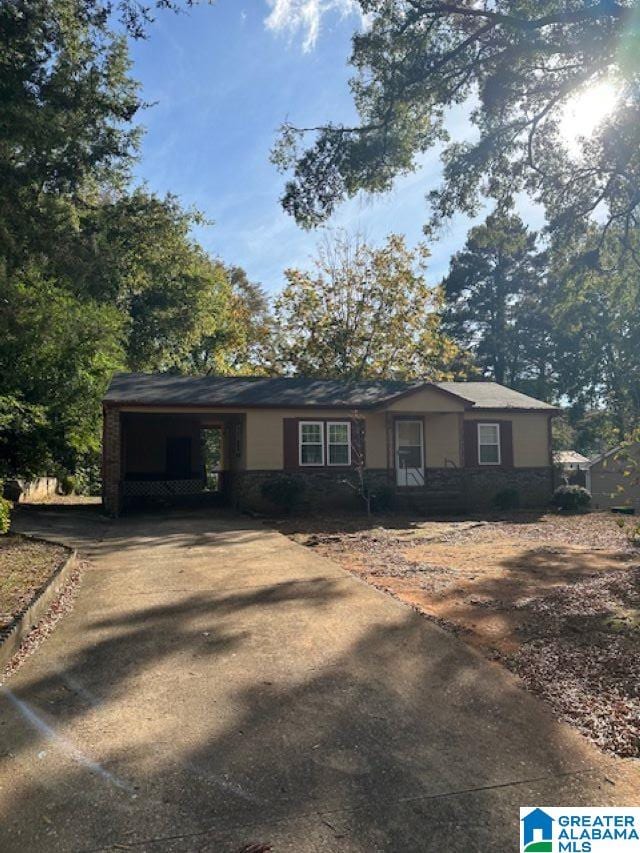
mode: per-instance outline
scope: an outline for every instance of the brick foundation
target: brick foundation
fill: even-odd
[[[233,473],[230,489],[231,503],[238,508],[262,512],[274,512],[279,509],[263,497],[261,490],[263,483],[275,477],[282,476],[290,477],[304,484],[304,491],[301,497],[299,511],[304,513],[316,510],[363,510],[366,504],[357,492],[358,474],[344,471],[336,472],[328,470],[307,472],[263,471],[238,471]],[[383,486],[388,491],[389,485],[387,470],[371,470],[366,471],[366,480],[372,492],[380,491]]]
[[[495,494],[506,489],[515,489],[519,495],[521,508],[536,508],[548,506],[553,492],[553,470],[549,467],[497,469],[465,469],[464,474],[466,503],[470,510],[491,508]]]
[[[520,494],[520,507],[531,508],[548,506],[552,493],[552,469],[548,467],[537,468],[483,469],[465,469],[449,468],[427,469],[424,489],[397,490],[386,469],[370,469],[366,471],[366,479],[372,493],[389,498],[389,490],[393,492],[394,503],[400,508],[410,504],[416,509],[424,503],[424,509],[432,512],[458,510],[468,511],[490,509],[496,494],[505,489],[514,489]],[[318,510],[362,510],[365,502],[346,481],[354,485],[358,482],[356,474],[330,471],[296,472],[266,471],[235,471],[230,488],[231,503],[237,508],[272,513],[278,509],[263,497],[261,490],[263,482],[277,476],[287,476],[302,481],[305,487],[298,511],[303,513]]]

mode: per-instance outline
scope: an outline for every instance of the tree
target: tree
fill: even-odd
[[[48,251],[62,233],[76,226],[76,212],[94,199],[97,187],[121,188],[126,182],[139,133],[131,123],[141,105],[136,84],[128,75],[129,63],[125,40],[110,33],[100,10],[90,8],[96,4],[59,0],[9,0],[0,6],[0,92],[3,120],[0,124],[0,255],[9,275],[31,255]]]
[[[7,366],[0,375],[0,468],[7,473],[44,473],[57,465],[72,470],[99,450],[101,399],[113,370],[177,370],[183,372],[232,372],[251,364],[257,331],[253,328],[261,289],[246,282],[247,296],[241,287],[242,272],[208,256],[190,237],[190,228],[197,215],[183,211],[174,198],[159,199],[140,190],[78,211],[77,228],[61,233],[57,245],[0,279],[0,363]]]
[[[440,329],[441,293],[428,287],[423,276],[427,254],[423,246],[409,252],[402,237],[392,234],[381,248],[370,247],[361,239],[340,234],[320,246],[313,273],[292,268],[286,271],[287,284],[273,307],[277,322],[272,338],[270,357],[272,368],[279,372],[352,379],[375,378],[406,378],[445,379],[455,376],[462,362],[458,349]]]
[[[640,171],[639,28],[640,5],[636,0],[503,0],[477,3],[464,0],[359,0],[370,22],[366,30],[354,36],[351,61],[357,73],[351,84],[360,120],[352,126],[333,123],[305,129],[285,124],[273,158],[284,169],[294,169],[284,193],[283,206],[301,225],[313,226],[327,219],[339,202],[361,190],[376,192],[389,190],[396,176],[416,169],[417,155],[444,143],[444,186],[430,194],[434,227],[457,211],[476,214],[482,194],[506,202],[523,189],[545,206],[551,230],[560,241],[584,231],[596,209],[605,223],[623,226],[617,232],[621,242],[638,223]],[[575,95],[592,89],[605,80],[620,89],[618,108],[582,146],[579,158],[570,157],[559,130],[565,104]],[[449,107],[467,102],[478,138],[453,144],[445,128]]]
[[[249,280],[245,271],[241,267],[231,266],[227,271],[232,290],[234,327],[236,331],[235,343],[230,350],[231,357],[230,368],[231,372],[248,373],[261,373],[265,371],[264,352],[272,332],[274,319],[270,311],[268,298],[260,285]]]
[[[537,252],[535,233],[528,230],[518,216],[500,209],[487,217],[486,222],[470,230],[464,249],[452,257],[449,272],[442,285],[445,299],[444,328],[462,349],[473,354],[475,363],[483,373],[498,382],[529,391],[535,390],[538,396],[549,397],[551,393],[550,380],[552,358],[550,329],[543,309],[545,260],[543,255]]]
[[[3,366],[0,376],[0,476],[10,473],[25,475],[46,473],[58,465],[74,471],[81,460],[98,452],[100,440],[100,399],[111,374],[124,364],[121,340],[124,317],[112,306],[77,300],[34,267],[8,281],[0,282],[0,362]]]
[[[553,419],[553,446],[555,450],[576,450],[589,458],[605,452],[616,446],[619,442],[619,433],[611,412],[604,408],[588,408],[579,403],[573,403],[566,407],[561,417]]]
[[[158,198],[142,190],[136,190],[128,194],[105,199],[80,216],[80,229],[70,235],[72,247],[55,266],[58,279],[66,279],[78,297],[90,297],[116,306],[126,318],[124,345],[126,365],[133,370],[191,370],[198,366],[204,371],[224,368],[222,351],[235,342],[232,330],[234,301],[230,276],[221,261],[210,258],[191,237],[191,228],[205,221],[199,213],[183,209],[175,197]]]
[[[97,456],[100,439],[100,400],[115,368],[233,371],[253,345],[253,332],[246,328],[260,288],[250,295],[232,280],[240,274],[204,252],[191,237],[192,226],[202,221],[200,214],[183,209],[174,197],[158,198],[144,190],[131,190],[131,165],[140,136],[133,122],[141,106],[136,83],[130,76],[126,37],[111,32],[118,15],[124,34],[141,37],[152,12],[134,0],[64,0],[8,0],[0,5],[0,322],[0,476],[4,473],[43,473],[60,465],[70,471]],[[155,7],[179,9],[179,2],[157,0]]]
[[[572,251],[555,250],[550,272],[548,302],[554,331],[556,363],[560,393],[569,398],[578,413],[604,409],[614,423],[617,441],[625,440],[640,421],[640,328],[636,320],[640,313],[640,289],[637,266],[629,257],[624,261],[618,261],[618,241],[605,242],[602,257],[606,272],[573,262]],[[602,244],[602,226],[591,230],[578,247],[581,254],[587,257],[593,246]],[[638,233],[629,236],[637,243]]]

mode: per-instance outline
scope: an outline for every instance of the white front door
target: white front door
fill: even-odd
[[[423,424],[422,420],[397,419],[395,423],[395,446],[397,486],[412,487],[424,486],[425,481],[424,472],[424,447]]]

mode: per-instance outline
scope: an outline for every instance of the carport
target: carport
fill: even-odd
[[[229,501],[233,471],[241,464],[243,453],[243,414],[207,411],[133,409],[125,411],[106,407],[104,421],[104,442],[103,459],[105,508],[109,514],[116,515],[129,508],[150,503],[198,504],[205,500]]]

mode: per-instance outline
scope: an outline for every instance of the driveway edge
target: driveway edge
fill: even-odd
[[[12,621],[8,626],[0,631],[0,673],[7,666],[17,652],[25,638],[44,616],[61,590],[67,583],[78,562],[77,550],[72,550],[66,559],[47,582],[36,594],[32,600]],[[47,541],[38,537],[24,537]]]

